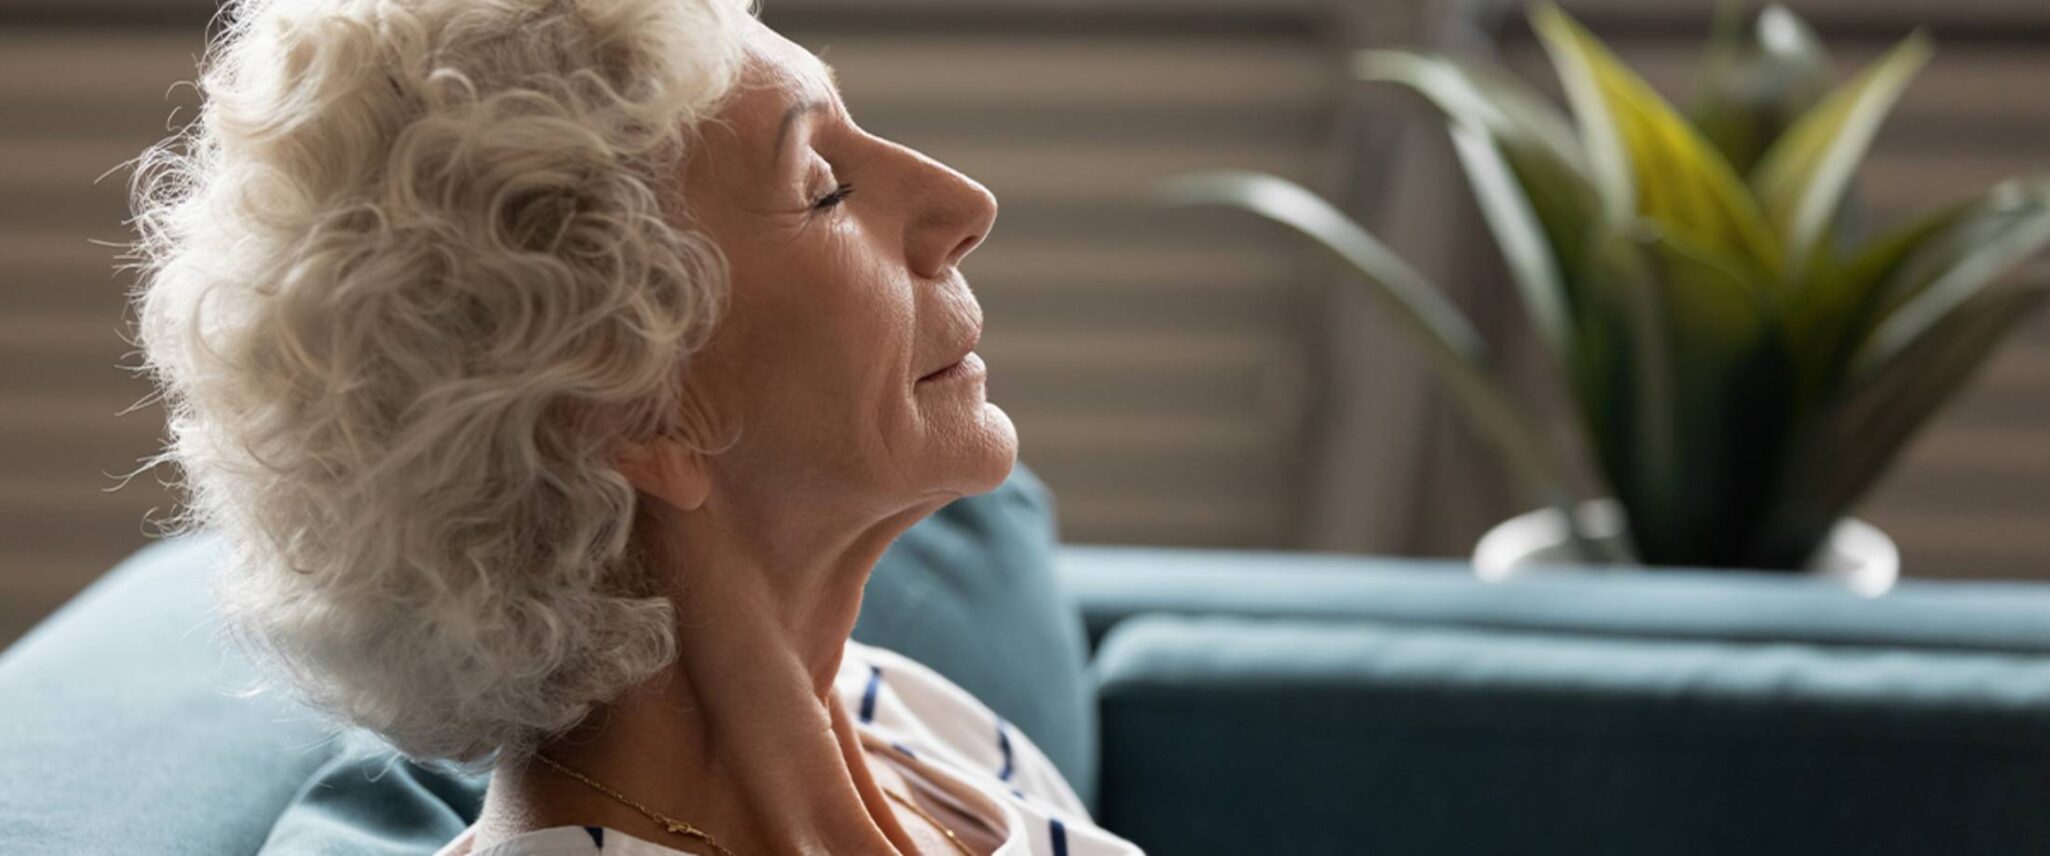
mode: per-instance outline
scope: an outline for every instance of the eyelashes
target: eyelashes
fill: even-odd
[[[854,192],[854,185],[847,183],[839,183],[834,190],[821,197],[812,204],[812,210],[821,211],[829,209],[838,205]]]

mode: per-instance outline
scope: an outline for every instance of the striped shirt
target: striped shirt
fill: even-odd
[[[1031,740],[963,689],[930,668],[896,652],[849,639],[834,688],[855,719],[855,727],[873,759],[880,756],[920,792],[921,803],[945,807],[935,814],[960,836],[999,856],[1125,856],[1143,853],[1138,847],[1096,826],[1071,786]],[[650,842],[604,826],[559,826],[530,831],[477,851],[469,850],[469,829],[434,856],[712,856],[696,842]]]

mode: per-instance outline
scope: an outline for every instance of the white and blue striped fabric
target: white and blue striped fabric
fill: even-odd
[[[886,758],[927,800],[951,808],[949,826],[963,818],[976,822],[974,828],[954,827],[958,835],[993,844],[992,856],[1128,856],[1143,852],[1136,846],[1096,826],[1069,783],[1031,740],[963,689],[930,668],[896,652],[849,639],[835,686],[872,755]],[[468,849],[469,830],[438,852],[435,856],[709,856],[706,851],[653,843],[603,826],[562,826],[532,831],[475,852]]]

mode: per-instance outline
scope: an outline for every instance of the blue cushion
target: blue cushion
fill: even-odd
[[[2040,582],[1904,578],[1885,598],[1861,598],[1835,583],[1785,573],[1664,569],[1533,578],[1482,585],[1464,562],[1301,552],[1098,545],[1063,547],[1055,573],[1065,590],[1077,599],[1093,644],[1126,617],[1155,613],[1252,615],[1336,621],[1364,620],[1653,639],[1683,638],[2043,654],[2050,650],[2050,586]]]
[[[154,543],[126,560],[0,656],[0,822],[0,852],[201,854],[246,853],[427,854],[457,834],[480,810],[484,781],[405,761],[362,731],[330,737],[309,714],[281,702],[235,698],[225,692],[251,675],[247,661],[215,642],[205,579],[225,546],[209,534]],[[1093,782],[1095,723],[1083,670],[1084,644],[1079,617],[1053,581],[1050,567],[1055,540],[1050,496],[1022,465],[998,492],[954,503],[907,532],[877,564],[854,636],[924,661],[991,705],[1036,741],[1080,790]]]
[[[1259,821],[1262,852],[1296,854],[1417,853],[1656,854],[2008,854],[2050,852],[2050,659],[2012,653],[1693,639],[1655,639],[1295,618],[1150,614],[1116,624],[1095,659],[1104,738],[1101,822],[1153,853],[1201,853]]]
[[[217,557],[218,544],[204,537],[156,542],[123,562],[0,655],[0,807],[0,853],[208,855],[254,852],[303,780],[331,756],[320,729],[301,713],[277,701],[236,699],[226,692],[251,675],[246,661],[212,643],[204,574]]]

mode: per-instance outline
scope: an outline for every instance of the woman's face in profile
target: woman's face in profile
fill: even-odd
[[[691,389],[720,428],[741,430],[735,446],[710,458],[711,497],[785,507],[798,497],[821,512],[879,519],[914,509],[930,512],[954,497],[993,490],[1008,475],[1016,453],[1016,433],[1006,413],[986,400],[981,358],[969,353],[981,333],[981,311],[957,265],[989,232],[998,207],[982,185],[911,149],[866,133],[851,119],[827,70],[813,54],[750,18],[743,29],[749,59],[739,85],[685,159],[685,193],[696,224],[722,249],[729,263],[730,300],[711,340],[687,368]]]

